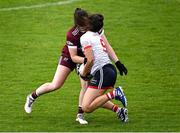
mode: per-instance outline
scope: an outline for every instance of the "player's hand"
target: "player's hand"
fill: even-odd
[[[76,69],[75,69],[77,74],[79,75],[81,73],[79,72],[83,70],[80,70],[80,68],[81,64],[76,64]],[[83,64],[86,64],[87,60],[87,58],[84,58],[84,60]]]
[[[86,81],[90,81],[91,80],[93,76],[90,74],[85,75],[87,76],[81,76],[83,75],[79,74],[82,79]]]
[[[75,70],[77,74],[78,76],[79,74],[79,69],[81,64],[76,64],[76,69]]]
[[[94,77],[89,73],[85,75],[83,75],[84,67],[84,63],[82,64],[78,67],[77,66],[78,71],[77,69],[78,72],[78,74],[83,80],[88,81],[92,79],[90,78]]]
[[[125,64],[123,64],[119,61],[118,60],[115,64],[119,71],[121,76],[123,76],[123,72],[126,76],[128,72],[128,71],[126,67],[123,65]]]

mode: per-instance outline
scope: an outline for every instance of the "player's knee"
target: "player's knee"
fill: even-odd
[[[62,86],[56,83],[51,83],[52,85],[53,90],[56,90],[60,88]]]
[[[54,90],[57,90],[59,87],[55,84],[52,85]]]
[[[53,83],[48,83],[46,84],[50,87],[48,87],[49,91],[53,91],[59,89],[61,86],[57,84]]]

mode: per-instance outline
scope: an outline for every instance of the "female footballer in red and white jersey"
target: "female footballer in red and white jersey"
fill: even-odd
[[[117,73],[115,67],[113,66],[109,57],[109,53],[103,40],[100,34],[99,33],[100,30],[102,30],[104,17],[100,14],[95,14],[90,16],[90,24],[89,28],[87,32],[81,36],[80,40],[82,45],[85,56],[87,58],[87,62],[83,65],[84,67],[79,70],[79,71],[81,78],[86,78],[89,73],[91,74],[93,78],[88,82],[88,86],[83,99],[82,106],[83,110],[87,113],[90,113],[100,107],[104,107],[104,108],[112,110],[117,113],[118,118],[120,118],[123,122],[127,122],[128,118],[127,109],[125,108],[121,108],[116,105],[115,105],[109,100],[114,99],[121,101],[124,107],[128,106],[127,105],[127,101],[122,89],[119,87],[106,94],[103,93],[105,93],[107,89],[113,89],[116,81]]]

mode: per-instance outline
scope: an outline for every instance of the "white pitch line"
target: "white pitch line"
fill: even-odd
[[[14,7],[4,8],[0,8],[0,11],[11,11],[15,10],[28,9],[40,8],[52,6],[56,6],[68,4],[72,3],[76,1],[79,1],[77,0],[66,0],[68,1],[63,1],[48,3],[41,4],[26,6],[22,6]]]

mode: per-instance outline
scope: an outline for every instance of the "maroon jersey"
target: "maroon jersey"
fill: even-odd
[[[83,52],[82,51],[80,41],[80,37],[85,33],[80,32],[78,28],[74,26],[75,27],[73,27],[67,32],[66,37],[66,45],[63,47],[62,52],[62,56],[69,57],[70,59],[70,54],[68,48],[69,47],[77,48],[77,54],[80,56],[84,56]]]

